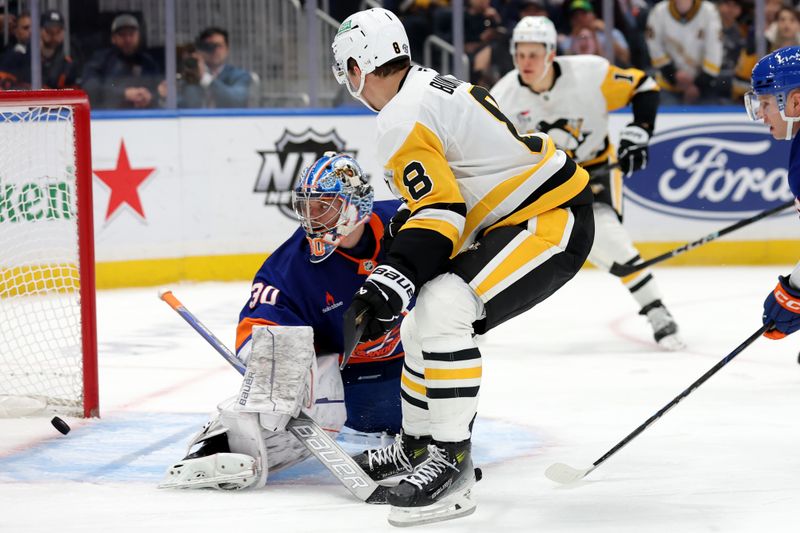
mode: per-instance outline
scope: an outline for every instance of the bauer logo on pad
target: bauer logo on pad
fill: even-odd
[[[787,168],[790,143],[774,142],[767,129],[761,123],[738,122],[712,124],[675,128],[658,132],[650,142],[648,165],[645,169],[624,180],[625,196],[627,200],[658,212],[685,218],[694,218],[710,220],[737,220],[776,206],[793,198],[787,182]]]

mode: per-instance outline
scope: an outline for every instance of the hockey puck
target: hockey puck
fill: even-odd
[[[478,467],[474,469],[474,470],[476,481],[477,482],[481,481],[482,477],[482,472],[481,468]]]
[[[59,432],[65,435],[69,433],[71,429],[69,425],[65,421],[60,418],[56,416],[52,418],[51,423]]]

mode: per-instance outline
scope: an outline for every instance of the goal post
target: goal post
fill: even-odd
[[[49,413],[88,417],[99,416],[94,260],[93,216],[89,102],[85,93],[79,90],[0,91],[0,416],[20,416]]]

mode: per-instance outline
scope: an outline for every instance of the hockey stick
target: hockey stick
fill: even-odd
[[[343,318],[343,335],[344,351],[342,361],[340,365],[340,369],[344,369],[352,355],[366,328],[367,324],[366,316],[367,309],[362,310],[358,315],[353,318],[349,308]]]
[[[614,262],[611,267],[609,272],[613,275],[620,277],[628,276],[652,265],[671,258],[702,245],[712,241],[718,238],[783,210],[794,205],[794,200],[791,200],[769,209],[712,233],[694,241],[645,261],[634,264],[621,264]]]
[[[287,428],[354,496],[367,503],[382,504],[386,503],[388,488],[377,484],[363,470],[313,419],[301,411],[299,415],[288,422]],[[174,310],[241,374],[245,373],[246,368],[237,357],[168,290],[161,290],[158,296]]]
[[[739,354],[765,332],[772,327],[772,323],[768,323],[760,328],[741,344],[682,392],[637,428],[618,443],[605,454],[593,463],[592,467],[581,469],[577,469],[563,463],[556,463],[547,468],[545,472],[546,477],[553,481],[563,484],[572,483],[585,477],[626,445],[686,397]]]

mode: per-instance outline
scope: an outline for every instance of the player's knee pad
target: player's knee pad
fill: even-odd
[[[601,203],[594,203],[593,207],[595,227],[594,242],[588,260],[601,269],[608,270],[614,262],[624,264],[636,257],[638,253],[629,234],[619,220],[618,216],[611,206]]]
[[[419,293],[414,310],[416,314],[416,329],[422,349],[426,351],[451,351],[474,347],[472,323],[482,318],[484,311],[483,303],[470,286],[460,277],[452,273],[446,273],[435,278],[424,285]]]

